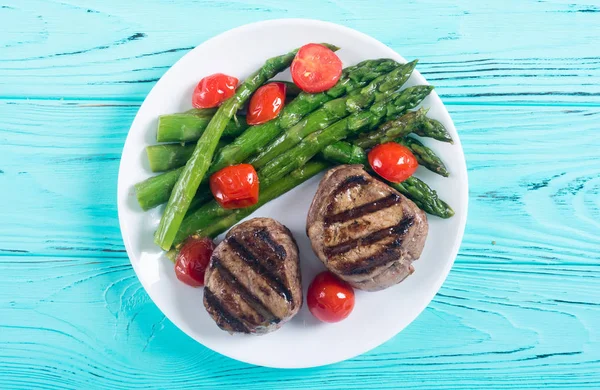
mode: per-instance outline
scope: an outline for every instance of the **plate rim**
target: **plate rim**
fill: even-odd
[[[429,290],[429,294],[426,298],[423,305],[406,324],[385,337],[374,342],[367,343],[367,347],[362,352],[356,353],[347,353],[334,359],[325,360],[309,365],[297,365],[293,364],[275,365],[264,362],[251,361],[237,357],[225,352],[219,351],[199,340],[185,324],[179,324],[174,321],[157,302],[141,278],[137,263],[132,261],[133,251],[132,244],[125,234],[127,230],[124,216],[126,204],[122,204],[121,193],[129,194],[132,189],[124,188],[123,177],[122,173],[124,169],[123,157],[134,125],[148,98],[166,76],[173,72],[176,65],[184,61],[194,52],[199,50],[210,41],[257,28],[271,28],[283,23],[287,24],[294,23],[302,24],[307,26],[314,25],[327,27],[368,40],[386,50],[391,51],[406,61],[402,56],[393,49],[370,35],[346,26],[331,22],[317,19],[299,18],[278,18],[244,24],[215,35],[209,38],[189,51],[174,63],[168,69],[146,95],[131,124],[124,142],[121,154],[117,182],[117,211],[119,222],[119,227],[129,261],[140,283],[154,304],[171,323],[193,340],[214,352],[234,360],[257,366],[288,369],[326,366],[347,360],[369,352],[375,348],[386,343],[402,331],[416,319],[430,304],[441,288],[454,264],[464,237],[468,212],[469,194],[468,172],[465,155],[457,130],[454,145],[458,147],[457,153],[460,153],[461,170],[464,168],[464,184],[466,191],[465,197],[460,198],[461,208],[465,211],[460,216],[456,215],[452,218],[459,218],[457,235],[450,254],[450,261],[446,262],[442,271]],[[455,129],[454,122],[441,98],[434,89],[432,93],[440,100],[444,111]],[[427,82],[420,72],[415,71]]]

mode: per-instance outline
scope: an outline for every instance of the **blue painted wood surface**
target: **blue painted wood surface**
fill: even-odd
[[[0,5],[0,329],[0,389],[227,388],[235,389],[530,388],[600,388],[600,12],[600,3],[590,0],[508,1],[320,1],[231,0],[211,1],[38,1],[4,0]],[[440,293],[416,321],[388,343],[360,357],[331,366],[306,370],[273,370],[238,363],[207,350],[174,327],[151,302],[134,275],[122,246],[116,211],[116,179],[120,153],[128,128],[143,98],[161,75],[188,50],[217,33],[248,22],[281,17],[304,17],[324,19],[356,28],[383,41],[407,58],[420,58],[419,70],[436,85],[458,128],[466,153],[471,188],[468,226],[457,261]]]

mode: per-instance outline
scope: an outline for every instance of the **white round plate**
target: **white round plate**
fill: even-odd
[[[346,320],[335,324],[318,323],[304,305],[298,315],[278,331],[262,336],[232,335],[219,329],[203,308],[201,289],[188,287],[176,279],[173,265],[153,243],[153,235],[164,208],[143,212],[136,202],[133,185],[151,175],[144,147],[154,144],[158,115],[181,112],[191,108],[192,89],[203,76],[218,72],[234,75],[242,80],[263,64],[266,59],[285,53],[310,42],[328,42],[342,47],[338,54],[346,67],[365,59],[392,58],[403,63],[405,59],[377,40],[354,30],[331,23],[312,20],[285,19],[260,22],[236,28],[211,39],[192,50],[165,73],[145,99],[130,129],[122,154],[118,182],[118,208],[120,225],[126,249],[137,276],[153,301],[172,322],[187,334],[210,349],[243,362],[270,367],[293,368],[321,366],[354,357],[380,345],[395,335],[415,319],[428,304],[442,285],[457,254],[466,222],[468,189],[465,160],[459,139],[451,119],[442,102],[434,91],[422,104],[430,108],[429,116],[442,122],[453,136],[454,146],[428,139],[422,140],[440,155],[451,173],[450,178],[444,178],[419,167],[417,175],[438,191],[439,195],[454,208],[456,215],[446,220],[430,216],[430,229],[423,255],[414,263],[415,273],[400,284],[380,292],[370,293],[357,291],[355,309]],[[290,228],[299,244],[304,294],[312,278],[324,268],[312,251],[305,230],[306,215],[321,175],[260,208],[253,216],[272,217]],[[425,80],[416,70],[407,85],[426,84]],[[275,78],[289,80],[289,73],[285,72]]]

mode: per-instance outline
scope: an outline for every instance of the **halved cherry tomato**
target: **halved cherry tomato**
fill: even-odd
[[[376,173],[388,181],[399,183],[405,180],[409,177],[414,174],[418,167],[418,163],[416,158],[408,148],[402,145],[393,142],[389,142],[377,146],[370,151],[368,155],[368,159],[371,166]]]
[[[264,123],[273,119],[279,114],[284,105],[286,93],[286,84],[279,82],[272,82],[260,87],[253,95],[250,101],[246,120],[249,125],[256,125]]]
[[[335,85],[341,76],[342,70],[342,62],[336,54],[328,48],[320,44],[310,43],[300,48],[293,61],[290,68],[293,82],[305,92],[314,93],[321,92],[329,89]]]
[[[331,323],[340,321],[346,318],[353,310],[355,301],[354,292],[351,286],[338,278],[329,271],[325,271],[317,275],[308,288],[307,297],[307,304],[310,311],[316,318],[322,321]]]
[[[208,238],[202,238],[190,237],[184,243],[177,256],[175,270],[177,278],[184,283],[194,287],[199,287],[204,285],[204,280],[205,272],[208,266],[212,253],[215,248],[214,242]]]
[[[240,165],[231,166],[224,168],[212,175],[210,179],[210,185],[211,191],[217,202],[225,209],[233,209],[242,208],[254,205],[258,202],[259,194],[259,183],[257,174],[253,166],[249,164],[238,164]]]
[[[235,77],[219,73],[218,73],[202,78],[196,87],[195,87],[192,98],[192,105],[196,108],[209,108],[216,107],[229,98],[234,95],[239,80]]]

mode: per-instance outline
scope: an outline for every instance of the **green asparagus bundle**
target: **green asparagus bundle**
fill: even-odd
[[[218,153],[208,173],[214,173],[225,167],[245,161],[271,142],[279,134],[295,125],[307,115],[327,104],[329,112],[338,113],[345,108],[344,101],[333,100],[366,85],[397,67],[397,63],[390,60],[371,60],[345,70],[340,80],[334,87],[327,91],[315,94],[301,92],[297,98],[285,106],[277,118],[261,125],[251,127]]]
[[[435,190],[432,189],[425,183],[416,177],[412,176],[400,183],[395,183],[387,182],[387,184],[394,188],[411,200],[422,210],[430,214],[438,216],[442,218],[449,218],[455,214],[450,206],[439,198]],[[342,164],[362,164],[367,170],[371,170],[367,158],[366,152],[358,146],[345,142],[337,142],[326,147],[323,151],[323,156],[329,161]]]
[[[261,153],[248,161],[257,169],[260,169],[272,160],[299,143],[308,135],[329,125],[353,113],[370,106],[373,102],[387,99],[391,95],[407,81],[416,66],[417,60],[401,65],[389,73],[380,76],[356,93],[325,103],[323,107],[306,117],[282,134],[268,145]]]
[[[397,116],[418,105],[431,91],[433,86],[420,86],[409,87],[405,91],[393,93],[388,100],[379,101],[366,110],[358,112],[347,117],[322,130],[309,135],[296,146],[271,161],[258,172],[261,184],[268,185],[282,178],[290,172],[300,167],[328,145],[364,130],[374,128],[387,119]]]
[[[386,59],[364,61],[356,65],[346,68],[337,84],[328,91],[316,94],[300,93],[297,98],[284,107],[278,118],[261,125],[249,127],[244,133],[218,152],[210,168],[209,175],[227,166],[237,164],[242,162],[266,145],[280,133],[294,125],[306,115],[317,109],[327,102],[347,93],[363,87],[376,78],[391,71],[399,65],[395,61]],[[135,185],[137,199],[142,209],[147,210],[167,202],[174,186],[184,168],[180,168],[145,180]],[[158,189],[158,193],[153,193]]]
[[[169,250],[181,223],[199,186],[208,170],[218,142],[232,117],[258,87],[290,65],[296,54],[297,49],[284,55],[268,59],[263,66],[239,86],[233,96],[222,104],[214,115],[200,138],[192,155],[188,161],[174,187],[155,235],[155,243],[165,250]]]

